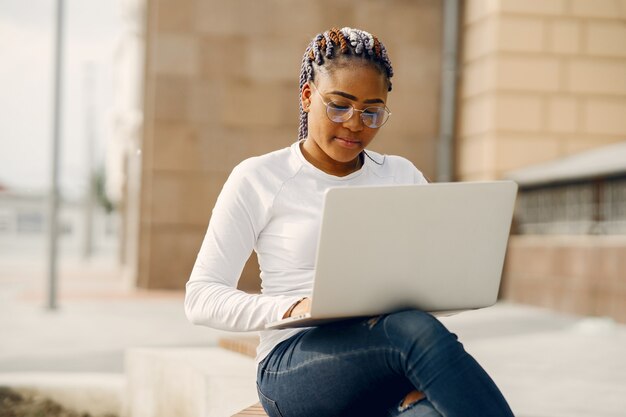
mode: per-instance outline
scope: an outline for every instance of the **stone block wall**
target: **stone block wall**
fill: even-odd
[[[626,0],[467,0],[462,30],[463,48],[461,86],[459,94],[458,171],[460,179],[471,180],[500,178],[508,171],[626,139],[626,21]]]
[[[510,241],[505,268],[506,279],[500,294],[505,298],[519,302],[541,306],[569,313],[612,318],[626,324],[626,236],[513,236]]]
[[[387,46],[395,68],[394,87],[388,98],[393,117],[377,137],[372,149],[409,158],[429,176],[434,176],[436,140],[438,132],[442,18],[440,0],[343,1],[267,0],[148,0],[147,5],[144,116],[144,128],[141,158],[141,204],[139,226],[139,255],[137,285],[146,288],[182,288],[187,280],[208,224],[211,210],[223,183],[234,166],[245,158],[288,146],[297,139],[298,115],[298,80],[302,55],[311,38],[317,33],[334,26],[360,27],[377,35]],[[253,258],[245,269],[241,287],[250,290],[258,288],[258,268]]]
[[[459,119],[457,135],[457,172],[460,180],[500,179],[509,171],[544,162],[626,139],[626,0],[466,0],[462,30],[461,84],[459,90]],[[623,262],[626,244],[623,239],[601,236],[511,236],[503,279],[502,297],[513,301],[543,306],[571,313],[612,317],[626,322],[625,266]]]

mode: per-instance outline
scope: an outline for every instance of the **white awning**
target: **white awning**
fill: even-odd
[[[521,186],[532,186],[560,182],[581,180],[593,178],[626,174],[626,141],[625,141],[569,156],[552,162],[535,165],[506,173],[505,178],[515,181]]]

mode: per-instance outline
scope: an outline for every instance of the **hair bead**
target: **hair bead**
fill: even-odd
[[[333,42],[331,38],[330,34],[328,31],[324,33],[324,41],[325,45],[324,45],[326,50],[325,55],[326,58],[331,58],[333,54]]]

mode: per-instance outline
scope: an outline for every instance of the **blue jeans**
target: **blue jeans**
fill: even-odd
[[[351,319],[308,329],[282,342],[259,364],[257,379],[258,394],[264,408],[270,417],[380,416],[425,417],[500,417],[513,416],[511,409],[493,381],[476,361],[465,350],[455,335],[447,330],[439,321],[429,314],[415,310],[406,310],[399,312],[367,319]],[[427,397],[404,410],[400,406],[405,395],[416,388]]]

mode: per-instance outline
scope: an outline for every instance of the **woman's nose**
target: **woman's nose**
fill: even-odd
[[[342,125],[351,131],[355,132],[363,130],[364,126],[360,113],[356,111],[354,111],[350,118],[346,121]]]

